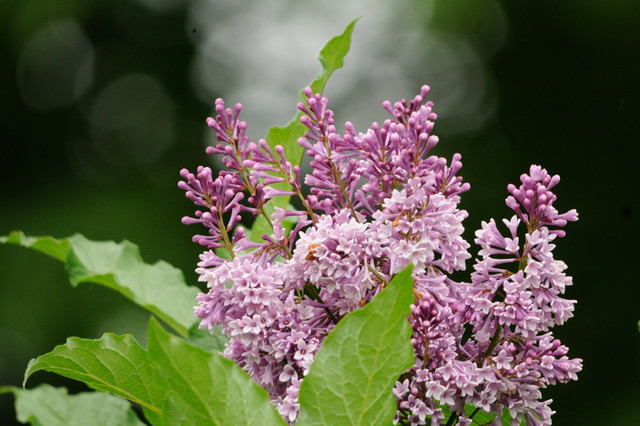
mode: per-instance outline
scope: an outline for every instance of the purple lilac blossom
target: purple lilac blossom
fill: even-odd
[[[338,133],[326,98],[305,89],[306,103],[297,104],[308,132],[298,141],[311,158],[312,173],[302,178],[299,166],[290,164],[281,145],[271,148],[263,139],[254,144],[245,135],[247,124],[239,120],[241,105],[226,109],[223,100],[216,100],[216,117],[206,120],[220,143],[207,149],[207,153],[221,155],[225,168],[215,179],[210,168],[200,167],[195,175],[183,169],[179,186],[198,207],[194,217],[183,218],[185,224],[201,223],[208,229],[208,235],[196,235],[194,241],[207,247],[196,270],[209,290],[199,295],[195,311],[204,329],[219,326],[230,338],[224,353],[267,390],[284,420],[294,424],[299,410],[298,390],[326,336],[345,315],[365,305],[404,267],[412,262],[415,301],[408,319],[413,330],[414,365],[400,377],[393,391],[398,401],[394,424],[442,424],[447,413],[461,425],[470,424],[473,416],[464,411],[465,404],[496,415],[495,425],[506,408],[515,423],[550,425],[553,412],[540,393],[546,386],[577,379],[582,360],[567,358],[568,349],[549,330],[572,316],[575,301],[562,298],[572,279],[565,274],[566,265],[553,257],[554,241],[566,234],[560,228],[578,217],[574,209],[560,215],[553,205],[557,197],[551,190],[560,180],[537,165],[521,177],[521,186],[508,185],[507,206],[516,213],[510,220],[503,219],[505,233],[492,218],[477,231],[475,242],[480,248],[469,282],[455,282],[449,274],[466,269],[470,244],[463,238],[465,211],[458,207],[461,195],[471,187],[460,178],[461,156],[456,153],[450,161],[430,153],[439,141],[432,131],[437,117],[426,97],[430,89],[425,85],[413,100],[382,104],[391,117],[361,134],[347,121],[344,134]],[[273,231],[258,242],[248,240],[240,224],[241,213],[264,216]],[[293,196],[301,202],[301,211],[276,208],[271,216],[264,207],[272,197]],[[296,223],[290,231],[284,222],[293,218]],[[273,184],[289,183],[288,190]]]

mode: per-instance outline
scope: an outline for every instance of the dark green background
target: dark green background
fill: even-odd
[[[505,188],[534,162],[562,176],[557,205],[560,210],[578,209],[581,221],[567,226],[568,236],[557,243],[556,257],[565,261],[575,281],[567,296],[579,300],[574,318],[554,332],[571,350],[570,355],[585,359],[578,381],[548,389],[544,395],[554,399],[556,425],[640,424],[640,335],[637,324],[640,317],[637,268],[638,208],[638,164],[632,152],[640,139],[640,1],[508,1],[437,0],[435,14],[430,25],[471,40],[489,30],[478,25],[477,7],[502,6],[508,23],[507,40],[486,65],[493,73],[498,106],[496,114],[481,129],[461,136],[449,121],[435,126],[442,142],[439,154],[463,153],[463,177],[472,184],[472,191],[464,196],[463,206],[471,213],[466,223],[468,239],[482,220],[509,215],[503,203]],[[212,111],[191,92],[187,70],[195,49],[188,39],[199,30],[185,28],[186,11],[181,7],[161,14],[126,1],[4,1],[0,7],[0,235],[19,228],[28,234],[64,237],[78,231],[92,239],[128,239],[140,245],[146,261],[164,259],[184,270],[188,283],[196,284],[194,266],[200,249],[189,241],[194,230],[181,225],[179,219],[193,210],[176,186],[179,170],[206,162],[202,147],[203,119]],[[91,130],[85,118],[86,102],[47,112],[36,112],[23,103],[17,76],[18,57],[30,36],[52,20],[70,16],[78,22],[96,49],[95,90],[117,77],[133,71],[156,76],[175,104],[177,139],[155,162],[92,162],[91,178],[77,168],[78,141],[87,140]],[[71,289],[60,263],[14,246],[0,246],[0,385],[19,385],[28,360],[52,349],[71,335],[97,339],[104,331],[130,332],[143,337],[147,314],[127,303],[123,298],[96,285]],[[0,396],[0,422],[10,423],[13,415],[10,395]],[[45,380],[78,389],[74,384],[44,373],[34,376],[29,385]]]

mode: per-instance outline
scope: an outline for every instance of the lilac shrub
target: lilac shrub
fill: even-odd
[[[282,146],[271,147],[266,141],[252,142],[246,135],[247,124],[239,119],[241,104],[228,108],[221,99],[216,100],[216,117],[206,120],[219,142],[206,153],[220,155],[225,168],[215,176],[210,167],[199,167],[195,175],[183,169],[179,186],[198,207],[194,217],[183,218],[184,224],[203,224],[208,233],[195,236],[193,241],[205,247],[197,271],[210,290],[199,295],[195,311],[204,329],[219,326],[230,338],[224,353],[266,389],[283,418],[293,424],[299,411],[298,390],[326,336],[345,315],[367,304],[405,265],[414,264],[414,302],[409,320],[413,330],[414,365],[400,377],[393,391],[397,398],[396,424],[452,424],[468,425],[479,410],[501,416],[506,408],[514,423],[551,424],[550,401],[541,400],[541,389],[548,385],[577,379],[582,360],[567,358],[568,349],[549,330],[571,317],[575,301],[561,297],[572,280],[564,272],[566,265],[553,257],[554,239],[564,236],[563,225],[578,218],[574,210],[561,214],[553,207],[556,197],[552,190],[560,179],[533,165],[517,187],[509,184],[506,205],[516,213],[501,226],[492,219],[476,232],[475,242],[480,248],[469,282],[455,282],[450,275],[466,269],[470,244],[463,238],[465,211],[459,208],[460,196],[471,187],[460,178],[461,156],[456,153],[450,161],[430,153],[439,140],[432,132],[436,116],[426,98],[429,88],[425,85],[413,100],[382,104],[391,117],[360,134],[349,121],[339,134],[326,98],[305,89],[306,103],[297,104],[308,132],[298,142],[311,158],[311,173],[303,177],[296,159],[287,158]],[[250,216],[261,217],[271,228],[270,234],[250,236],[239,223]],[[299,208],[270,208],[269,199],[289,196]],[[471,414],[464,407],[476,407]]]

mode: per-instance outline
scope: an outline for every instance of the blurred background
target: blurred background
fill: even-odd
[[[640,425],[640,290],[635,268],[638,255],[638,164],[631,148],[640,142],[640,1],[601,1],[379,0],[365,2],[278,0],[266,2],[183,0],[79,1],[22,0],[0,3],[0,236],[17,229],[29,234],[63,237],[79,232],[94,240],[130,240],[139,245],[146,262],[164,259],[184,270],[187,282],[196,285],[194,269],[200,249],[190,241],[197,229],[181,226],[180,219],[194,210],[177,187],[178,171],[212,161],[203,152],[212,135],[204,123],[217,96],[231,104],[241,102],[252,139],[264,137],[268,126],[285,124],[294,113],[297,94],[320,69],[316,56],[323,44],[361,14],[344,68],[332,76],[325,92],[340,124],[349,119],[360,130],[386,118],[380,103],[414,97],[422,84],[430,84],[439,117],[435,130],[441,141],[435,153],[449,157],[456,152],[463,154],[463,175],[473,189],[463,197],[468,240],[483,219],[511,216],[504,204],[507,187],[534,162],[563,177],[556,191],[558,210],[579,209],[580,221],[567,226],[568,236],[557,243],[556,257],[565,261],[574,280],[567,297],[579,300],[574,318],[554,332],[571,349],[570,356],[584,358],[584,368],[576,382],[547,389],[558,425]],[[143,341],[148,315],[118,295],[94,284],[71,289],[61,263],[17,246],[0,246],[0,385],[20,385],[28,361],[72,337],[99,338],[103,332],[132,333]],[[78,392],[80,385],[40,372],[28,381],[31,387],[44,380]],[[12,396],[0,395],[0,424],[14,424]]]

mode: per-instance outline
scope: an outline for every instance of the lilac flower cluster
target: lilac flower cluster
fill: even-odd
[[[297,391],[325,337],[346,314],[365,305],[408,263],[414,264],[414,303],[409,320],[413,330],[415,365],[401,376],[394,389],[398,402],[395,424],[441,424],[447,413],[461,425],[469,424],[475,413],[465,413],[465,404],[499,416],[508,408],[515,425],[524,419],[529,424],[551,424],[550,401],[541,401],[541,389],[549,385],[576,379],[582,360],[567,358],[567,348],[548,331],[572,316],[574,301],[561,297],[572,279],[564,274],[567,265],[553,257],[554,239],[564,236],[563,225],[578,218],[575,209],[561,215],[553,206],[556,197],[551,190],[560,180],[536,165],[521,177],[521,186],[508,186],[507,206],[516,212],[501,231],[495,221],[483,222],[474,241],[481,247],[469,282],[454,282],[449,274],[464,270],[470,244],[462,237],[467,212],[459,208],[460,195],[471,188],[457,174],[463,166],[457,153],[450,162],[430,153],[439,141],[432,133],[436,115],[426,98],[429,89],[426,85],[413,100],[382,104],[391,117],[361,134],[347,121],[344,134],[338,133],[327,99],[306,89],[306,103],[297,104],[308,132],[298,141],[311,158],[312,172],[304,177],[304,188],[299,165],[289,162],[282,146],[271,147],[266,141],[251,142],[245,134],[247,125],[238,119],[242,107],[226,108],[222,100],[216,100],[216,117],[206,120],[219,143],[206,151],[221,156],[225,169],[215,177],[209,167],[199,167],[195,175],[183,169],[179,186],[198,207],[194,217],[183,218],[184,224],[201,223],[209,231],[193,240],[206,247],[197,271],[210,290],[199,295],[195,312],[204,327],[220,326],[230,338],[224,353],[267,390],[283,418],[294,424],[299,408]],[[272,229],[270,234],[248,236],[239,224],[247,214],[262,218]],[[281,196],[292,197],[302,208],[269,210],[269,200]]]
[[[562,298],[566,286],[571,285],[571,278],[564,274],[566,264],[553,258],[554,238],[565,235],[563,231],[548,226],[559,227],[578,219],[575,209],[560,215],[552,205],[556,198],[550,189],[560,180],[558,176],[551,177],[540,166],[532,166],[528,175],[521,175],[522,185],[518,188],[509,184],[507,203],[516,213],[510,220],[503,220],[507,232],[503,234],[492,219],[476,232],[475,242],[480,246],[480,259],[476,260],[470,283],[453,283],[444,294],[426,293],[414,307],[410,320],[414,332],[413,341],[416,357],[414,367],[401,378],[394,391],[400,402],[397,420],[403,423],[423,424],[427,415],[431,417],[431,424],[438,424],[443,417],[442,406],[446,404],[459,420],[459,424],[469,424],[471,420],[463,410],[464,404],[471,404],[480,410],[500,415],[504,407],[508,409],[515,425],[524,419],[527,424],[550,424],[553,411],[549,408],[550,401],[541,401],[540,389],[553,384],[577,379],[577,372],[581,370],[581,360],[567,358],[568,348],[552,336],[548,329],[571,318],[575,301]],[[527,225],[523,234],[519,233],[521,223]]]

